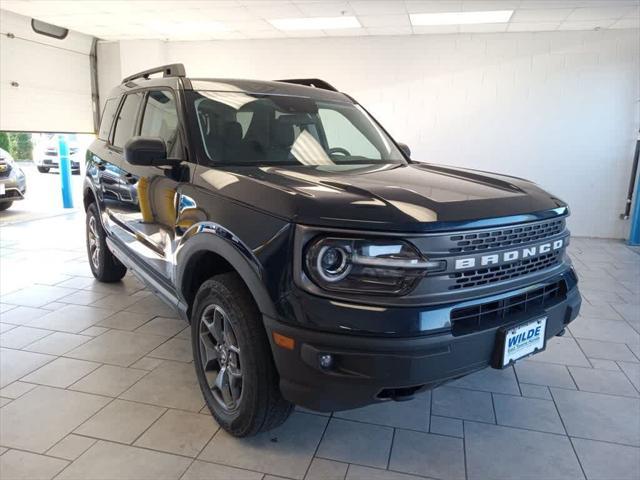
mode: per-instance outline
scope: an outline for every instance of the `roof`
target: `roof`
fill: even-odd
[[[349,96],[340,92],[334,87],[325,81],[317,78],[301,78],[284,80],[268,81],[241,79],[225,79],[187,78],[184,64],[176,63],[156,67],[125,77],[120,86],[110,93],[110,97],[132,88],[157,87],[165,86],[187,90],[218,91],[238,92],[254,94],[297,96],[330,101],[354,102]],[[157,74],[162,74],[162,77],[150,77]]]
[[[353,101],[348,96],[340,92],[316,87],[308,86],[282,81],[269,81],[245,79],[217,79],[195,78],[185,82],[185,89],[200,90],[237,92],[262,94],[273,95],[283,95],[307,97],[320,100],[351,102]],[[189,87],[186,83],[190,83]]]

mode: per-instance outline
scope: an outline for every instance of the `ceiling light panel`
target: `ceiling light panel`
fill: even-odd
[[[356,17],[352,16],[342,16],[338,17],[317,17],[295,18],[290,18],[272,19],[268,21],[276,28],[285,31],[321,30],[347,29],[354,28],[360,28],[361,26]]]
[[[462,12],[431,13],[421,14],[410,14],[411,23],[415,26],[459,25],[481,24],[488,23],[505,23],[509,21],[513,13],[513,10],[498,10],[494,11]]]

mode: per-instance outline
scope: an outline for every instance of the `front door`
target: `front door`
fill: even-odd
[[[173,273],[172,263],[177,211],[177,196],[180,185],[189,181],[189,169],[186,161],[173,168],[165,167],[132,165],[124,159],[121,164],[122,177],[132,192],[132,203],[124,204],[116,216],[126,233],[131,238],[128,244],[137,258],[141,259],[153,272],[160,275],[165,280],[171,280]],[[136,133],[143,137],[161,138],[165,143],[168,158],[185,160],[185,156],[179,119],[174,91],[168,89],[147,90],[144,97]]]

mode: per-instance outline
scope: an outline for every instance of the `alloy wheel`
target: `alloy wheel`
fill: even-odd
[[[92,264],[97,269],[99,268],[100,244],[100,239],[98,231],[96,218],[92,215],[89,219],[88,232],[89,252]]]
[[[240,361],[240,350],[235,332],[227,314],[223,308],[214,304],[206,307],[203,312],[200,319],[199,334],[200,361],[210,389],[216,402],[228,413],[236,411],[239,407],[242,396],[242,373]]]

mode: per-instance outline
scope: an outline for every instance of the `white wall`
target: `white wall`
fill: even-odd
[[[371,37],[202,42],[166,42],[164,61],[184,63],[189,76],[267,78],[321,77],[356,98],[376,116],[397,140],[410,144],[414,159],[506,173],[532,179],[570,203],[573,213],[570,225],[575,235],[622,238],[627,236],[628,224],[617,217],[623,209],[636,135],[639,127],[640,63],[639,30],[618,31]],[[140,52],[136,41],[120,45],[128,69],[136,70],[133,57],[147,61],[138,69],[148,68],[148,59]],[[151,55],[161,58],[156,49]]]

